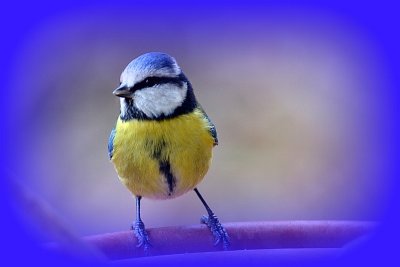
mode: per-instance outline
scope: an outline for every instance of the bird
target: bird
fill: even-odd
[[[120,99],[120,112],[115,126],[111,131],[108,142],[108,154],[120,180],[134,196],[136,201],[136,217],[131,227],[138,242],[136,247],[143,247],[146,252],[152,245],[141,216],[141,198],[158,199],[164,200],[175,198],[193,190],[206,209],[207,214],[201,217],[200,222],[206,225],[210,230],[214,238],[214,245],[222,244],[223,249],[228,249],[230,242],[229,235],[196,187],[202,180],[210,167],[213,148],[219,143],[215,126],[195,97],[192,85],[174,58],[166,53],[158,52],[149,52],[139,56],[131,61],[123,71],[120,77],[120,84],[112,93]]]

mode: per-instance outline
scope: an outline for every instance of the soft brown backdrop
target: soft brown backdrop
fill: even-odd
[[[134,217],[134,199],[120,183],[107,156],[107,139],[118,115],[119,103],[111,93],[118,84],[120,72],[135,57],[147,51],[164,51],[174,56],[193,84],[197,97],[217,127],[220,143],[215,149],[213,165],[199,189],[222,221],[282,220],[301,219],[376,219],[386,186],[379,172],[385,162],[380,161],[381,145],[379,138],[379,102],[376,98],[380,84],[384,82],[379,55],[373,42],[363,30],[345,19],[329,14],[311,13],[256,13],[248,17],[237,16],[239,11],[223,14],[181,13],[177,10],[155,11],[151,14],[110,8],[106,10],[89,10],[56,16],[36,28],[21,46],[20,57],[15,67],[15,97],[20,104],[14,108],[27,114],[10,126],[18,129],[24,149],[20,159],[22,168],[15,173],[27,178],[26,184],[52,206],[73,230],[83,235],[128,229]],[[193,192],[172,201],[143,201],[143,218],[148,227],[198,223],[204,209]],[[31,89],[30,97],[18,96],[18,87]]]

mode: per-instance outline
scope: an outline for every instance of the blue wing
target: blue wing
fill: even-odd
[[[207,115],[206,114],[206,119],[208,120],[210,127],[209,129],[210,133],[212,136],[214,140],[214,146],[218,145],[218,140],[216,128],[215,126],[211,121]]]
[[[108,153],[109,159],[111,159],[113,155],[114,144],[114,140],[116,132],[115,128],[113,128],[110,134],[108,141]]]
[[[203,109],[199,103],[198,106],[199,109],[202,113],[204,117],[208,122],[209,126],[209,131],[214,140],[214,146],[218,145],[218,140],[216,128],[215,126],[210,119]]]

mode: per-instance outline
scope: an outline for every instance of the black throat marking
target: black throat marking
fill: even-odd
[[[125,103],[126,105],[126,109],[123,116],[121,113],[120,117],[122,121],[127,121],[135,119],[138,120],[158,120],[158,121],[172,118],[176,117],[180,115],[187,114],[191,112],[198,106],[193,90],[192,85],[182,72],[179,76],[179,81],[183,83],[183,82],[187,82],[187,93],[186,97],[181,106],[177,107],[172,114],[166,115],[162,114],[156,118],[152,118],[148,117],[145,113],[138,109],[134,105],[134,100],[131,98],[124,98]],[[176,78],[171,78],[170,82],[175,84],[179,83]],[[161,83],[167,83],[168,79],[164,79]]]
[[[164,175],[166,179],[166,183],[168,184],[168,195],[171,196],[176,186],[176,179],[172,173],[170,163],[168,160],[162,159],[162,151],[165,147],[166,146],[165,141],[161,141],[156,147],[153,151],[152,157],[156,160],[158,161],[160,173]]]

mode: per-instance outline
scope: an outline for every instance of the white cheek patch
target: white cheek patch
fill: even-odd
[[[167,84],[157,85],[153,87],[146,88],[139,90],[134,93],[134,104],[135,106],[149,117],[151,118],[155,118],[161,115],[167,116],[173,113],[175,109],[181,105],[185,99],[187,91],[187,84],[185,83],[183,87],[179,87],[174,84]]]

